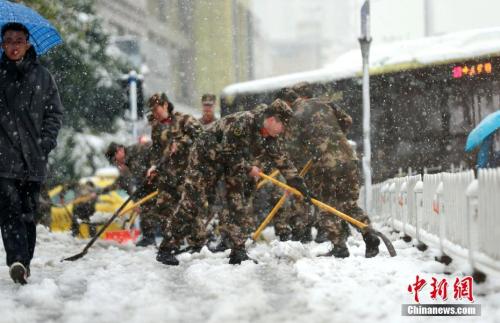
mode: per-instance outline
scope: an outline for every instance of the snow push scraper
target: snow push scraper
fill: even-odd
[[[311,198],[311,202],[316,206],[343,219],[359,229],[363,233],[370,232],[376,235],[381,238],[385,245],[391,257],[396,256],[396,252],[394,247],[389,239],[382,233],[365,224],[334,208],[314,198]],[[297,196],[303,196],[298,190],[272,177],[260,172],[259,175],[262,179],[269,181],[275,185]]]

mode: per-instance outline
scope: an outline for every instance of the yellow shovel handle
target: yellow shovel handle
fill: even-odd
[[[311,198],[311,202],[315,205],[320,208],[336,215],[348,222],[352,224],[360,229],[365,229],[368,225],[359,221],[336,209],[314,198]],[[260,177],[268,180],[274,184],[298,196],[302,196],[302,194],[296,189],[261,172],[259,174]]]
[[[286,194],[283,194],[279,201],[277,203],[272,210],[260,225],[257,230],[256,230],[252,236],[252,238],[255,242],[258,239],[262,232],[272,220],[275,216],[278,211],[283,205],[286,202],[287,196]],[[303,177],[308,172],[312,165],[312,160],[309,160],[306,164],[301,171],[299,175]],[[265,181],[266,180],[262,180],[261,183]]]
[[[269,181],[265,179],[263,179],[258,182],[256,187],[257,189],[258,190]],[[277,176],[279,174],[279,170],[274,170],[269,176],[273,177],[273,178]]]
[[[285,193],[283,195],[277,203],[269,214],[260,225],[257,230],[253,233],[252,238],[255,242],[258,239],[262,232],[272,220],[278,211],[283,205],[286,201],[287,197]]]
[[[143,204],[149,200],[157,196],[159,192],[157,191],[155,191],[144,197],[138,201],[126,207],[120,212],[118,216],[122,216],[127,213],[129,212],[138,206],[142,205]]]

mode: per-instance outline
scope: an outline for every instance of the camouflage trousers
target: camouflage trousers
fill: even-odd
[[[158,214],[163,238],[160,249],[178,249],[185,238],[190,245],[199,246],[203,244],[205,240],[204,227],[203,219],[196,219],[180,216],[174,216],[178,207],[179,200],[182,200],[183,192],[185,190],[185,186],[181,185],[174,187],[164,184],[160,184],[160,191],[157,199],[156,212]]]
[[[249,182],[247,174],[228,174],[225,176],[227,208],[222,214],[226,215],[220,218],[220,226],[219,228],[221,235],[226,237],[232,245],[231,247],[235,249],[244,249],[246,240],[255,228],[255,218],[252,213],[253,209],[253,201],[255,186],[255,182]]]
[[[141,206],[140,211],[140,228],[143,236],[150,237],[154,236],[157,229],[160,225],[160,215],[156,212],[156,199],[148,202]]]
[[[312,168],[310,174],[306,178],[306,182],[315,197],[319,200],[333,207],[355,219],[366,224],[370,224],[370,220],[363,210],[357,204],[360,188],[360,181],[359,170],[355,161],[349,161],[345,162],[337,161],[334,165],[317,162]],[[345,221],[334,215],[319,209],[318,226],[327,233],[328,238],[333,244],[344,245],[349,235],[349,230]]]
[[[191,237],[188,241],[191,245],[198,247],[202,247],[206,240],[206,227],[205,223],[210,209],[209,202],[215,195],[215,190],[217,183],[218,174],[216,165],[213,161],[215,154],[204,156],[209,152],[203,142],[196,142],[192,149],[189,159],[189,163],[185,172],[184,182],[181,189],[181,194],[176,207],[163,230],[164,238],[160,246],[160,250],[174,250],[179,249],[184,239]]]
[[[292,233],[293,236],[303,234],[307,230],[311,230],[314,222],[313,218],[313,214],[309,205],[300,200],[293,198],[289,198],[291,201],[285,204],[282,209],[279,210],[275,217],[274,222],[275,233],[277,236]]]
[[[178,249],[184,238],[191,234],[191,244],[201,247],[206,242],[206,221],[210,218],[211,203],[216,195],[217,182],[222,179],[225,185],[226,193],[226,208],[220,216],[219,223],[220,233],[228,238],[234,248],[244,248],[244,244],[248,235],[254,227],[254,220],[249,214],[249,202],[248,194],[245,194],[247,182],[247,175],[232,172],[229,168],[222,167],[215,149],[204,141],[199,141],[194,145],[190,156],[189,165],[186,171],[186,176],[182,190],[182,194],[169,226],[165,230],[165,242],[159,247],[168,250]]]
[[[276,236],[293,234],[291,236],[299,236],[305,233],[306,231],[311,229],[315,221],[311,206],[299,199],[290,196],[287,201],[277,213],[274,219],[274,227]],[[272,205],[275,205],[284,192],[282,189],[275,188],[276,192],[273,198],[277,201]],[[306,176],[306,182],[308,182]]]

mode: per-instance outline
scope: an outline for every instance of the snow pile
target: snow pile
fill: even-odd
[[[496,322],[500,316],[500,279],[492,276],[484,285],[474,285],[475,302],[482,305],[482,317],[464,318],[442,317],[414,318],[401,316],[401,304],[414,304],[413,295],[407,292],[407,286],[414,282],[417,274],[430,281],[431,277],[452,279],[456,276],[462,277],[467,269],[465,263],[453,263],[448,267],[433,261],[435,250],[429,250],[423,253],[401,240],[394,241],[399,256],[391,259],[384,248],[380,256],[372,259],[364,259],[364,246],[358,234],[349,240],[351,257],[342,260],[315,256],[328,250],[329,243],[302,245],[294,242],[263,241],[249,247],[251,256],[259,261],[258,265],[248,261],[237,267],[228,264],[227,253],[213,254],[204,248],[200,254],[183,254],[179,256],[181,264],[177,267],[167,267],[154,260],[156,251],[153,247],[143,248],[98,241],[85,257],[75,262],[60,262],[60,258],[80,252],[86,241],[75,240],[68,234],[52,234],[39,226],[39,237],[29,285],[21,287],[13,284],[8,276],[8,269],[3,263],[0,267],[0,322],[61,322],[68,323],[135,322],[139,323],[174,322],[375,322],[455,322],[459,320],[474,322]],[[437,303],[429,298],[429,288],[420,294],[421,303]],[[6,256],[0,247],[0,257]]]

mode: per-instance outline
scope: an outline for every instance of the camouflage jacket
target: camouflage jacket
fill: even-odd
[[[198,120],[203,127],[206,128],[210,125],[218,120],[214,115],[214,118],[210,120],[207,120],[202,117],[198,119]]]
[[[168,164],[170,159],[173,159],[178,162],[186,161],[189,154],[189,149],[195,138],[202,132],[202,127],[198,120],[190,115],[176,112],[170,118],[154,127],[152,138],[153,142],[152,151],[152,160],[153,164],[158,164],[161,160],[164,164]],[[170,150],[173,143],[177,144],[177,152],[170,157]]]
[[[189,115],[176,112],[165,122],[159,124],[153,137],[153,147],[152,151],[153,157],[153,165],[159,165],[160,177],[160,182],[166,184],[170,187],[177,187],[182,181],[183,176],[188,163],[188,159],[191,146],[202,131],[202,126],[197,119]],[[176,153],[171,153],[172,144],[176,144]]]
[[[215,145],[216,155],[219,156],[218,161],[226,168],[230,169],[235,173],[248,174],[252,166],[262,163],[269,162],[279,169],[285,178],[289,179],[297,175],[297,170],[279,143],[277,138],[265,137],[261,135],[261,128],[263,117],[262,112],[264,108],[251,111],[238,112],[225,117],[212,124],[206,131],[208,135],[215,139]]]
[[[288,153],[292,157],[296,165],[305,165],[309,159],[313,158],[315,160],[332,165],[339,161],[358,160],[355,152],[348,142],[346,135],[339,123],[337,110],[333,109],[330,103],[317,99],[297,100],[293,106],[294,116],[291,120],[284,142]]]

